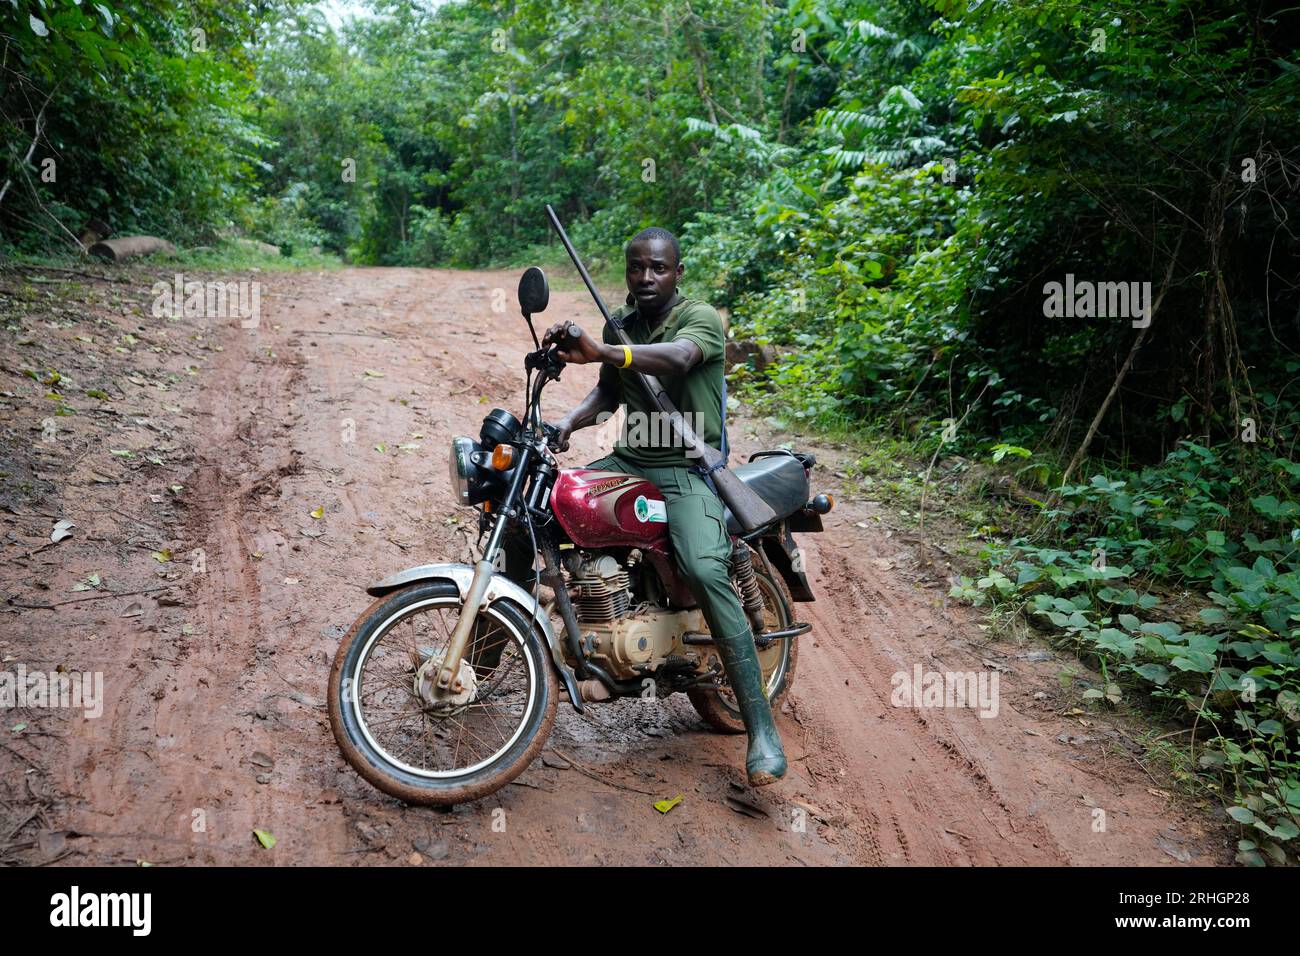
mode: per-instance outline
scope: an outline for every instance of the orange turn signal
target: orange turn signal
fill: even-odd
[[[494,449],[492,454],[491,461],[492,466],[495,470],[504,471],[508,469],[513,462],[514,451],[512,446],[505,444],[498,444]]]
[[[806,510],[819,515],[827,514],[834,506],[834,500],[832,496],[823,492],[814,497],[809,503]]]

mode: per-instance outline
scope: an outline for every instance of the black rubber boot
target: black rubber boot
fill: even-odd
[[[741,634],[725,639],[714,639],[732,691],[736,699],[748,736],[746,767],[749,785],[757,787],[774,783],[786,774],[787,763],[769,702],[764,691],[761,672],[752,635],[748,630]]]

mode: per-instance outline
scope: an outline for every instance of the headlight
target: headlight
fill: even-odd
[[[477,469],[472,459],[472,455],[476,450],[476,444],[470,437],[455,437],[451,443],[449,467],[449,479],[458,504],[469,505],[474,503],[471,499],[471,481]]]

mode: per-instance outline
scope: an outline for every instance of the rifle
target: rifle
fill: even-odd
[[[664,388],[655,376],[636,371],[632,372],[657,408],[666,415],[673,431],[691,456],[700,459],[719,496],[730,509],[744,532],[752,532],[776,520],[777,516],[771,507],[731,471],[727,470],[722,454],[702,440],[692,429],[672,403]],[[551,205],[544,206],[547,216],[608,325],[622,344],[628,346],[632,344],[622,327],[615,323]]]

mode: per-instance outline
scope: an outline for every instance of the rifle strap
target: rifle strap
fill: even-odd
[[[729,453],[726,426],[726,379],[724,373],[721,400],[721,460],[710,469],[702,464],[688,466],[688,470],[702,477],[713,492],[718,494],[711,477],[713,473],[726,467],[729,457]],[[632,344],[624,329],[626,324],[639,315],[639,309],[634,296],[629,292],[625,302],[632,310],[620,317],[611,317],[611,323],[621,344],[626,345]],[[671,312],[684,298],[679,291],[675,291],[674,297],[668,305],[667,312]]]

